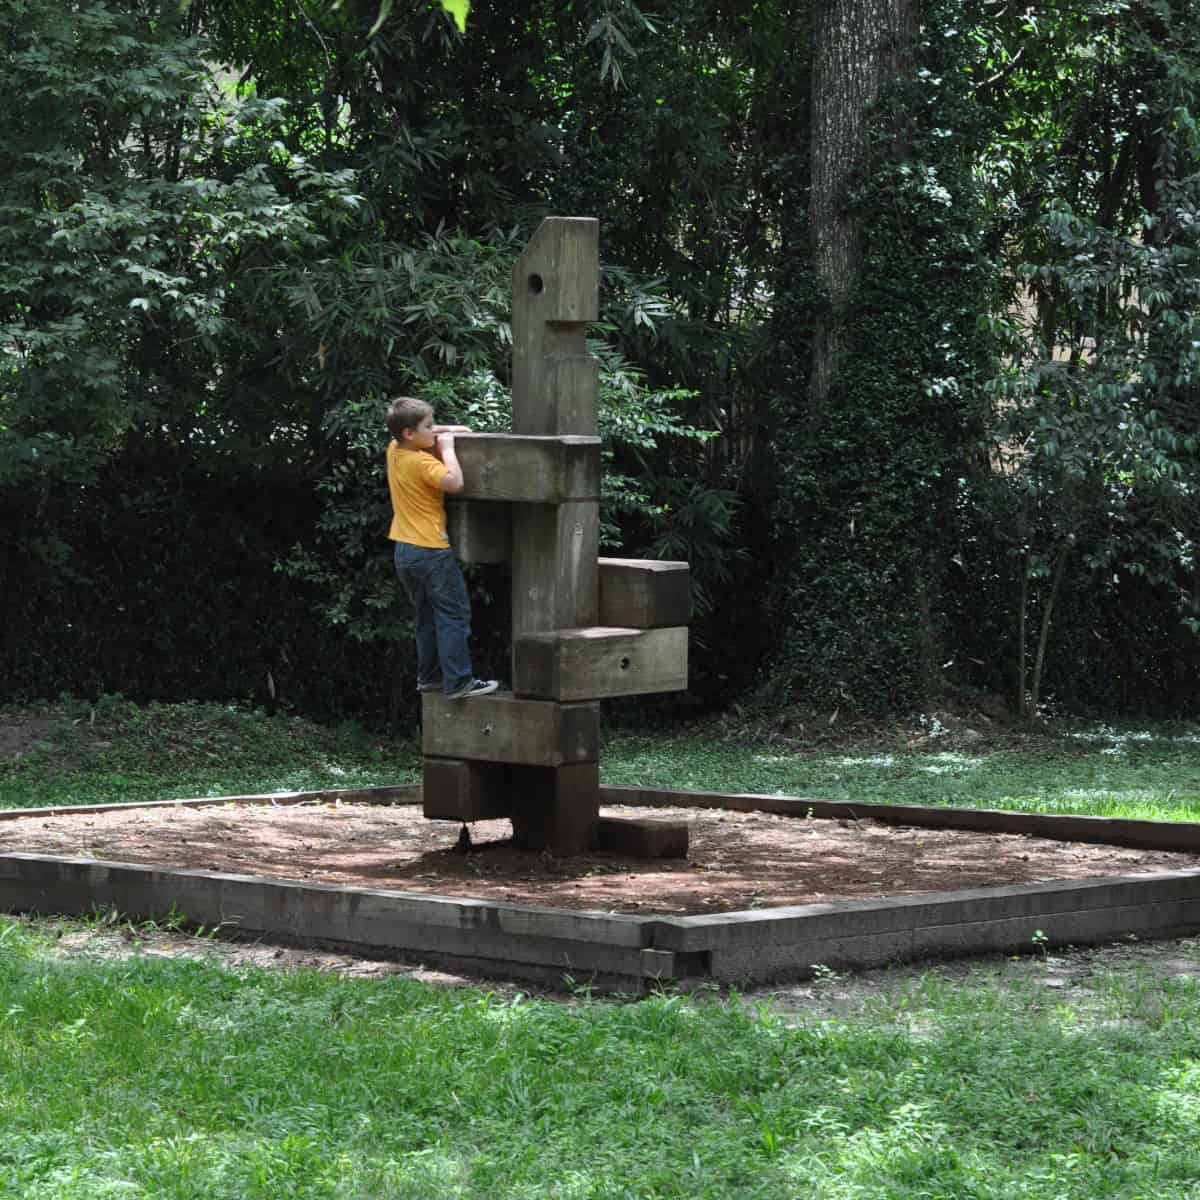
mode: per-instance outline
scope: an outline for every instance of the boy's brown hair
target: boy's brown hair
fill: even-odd
[[[422,400],[411,397],[395,397],[389,405],[386,414],[386,424],[391,436],[399,442],[403,442],[403,432],[407,429],[415,429],[420,422],[433,414],[433,406]]]

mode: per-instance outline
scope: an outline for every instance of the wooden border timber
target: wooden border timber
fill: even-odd
[[[109,812],[139,809],[157,809],[175,807],[193,808],[229,805],[296,805],[308,803],[360,803],[372,805],[419,804],[421,800],[421,784],[409,784],[350,789],[325,789],[300,792],[270,793],[148,801],[104,803],[36,808],[0,809],[0,820]]]
[[[0,910],[82,914],[110,904],[134,920],[160,916],[173,908],[197,924],[235,929],[240,935],[428,962],[469,973],[560,985],[565,975],[605,991],[640,992],[664,982],[736,984],[805,977],[818,965],[858,970],[898,961],[1029,950],[1039,929],[1049,945],[1097,943],[1128,936],[1165,937],[1200,932],[1200,871],[1180,871],[681,917],[582,912],[372,889],[294,883],[248,876],[46,856],[0,854]],[[908,806],[857,804],[768,796],[601,787],[602,803],[725,808],[978,829],[1167,849],[1200,847],[1200,825]],[[0,812],[0,818],[148,807],[311,801],[370,797],[416,802],[419,788],[401,787]]]
[[[135,921],[178,911],[193,923],[272,941],[349,950],[372,956],[415,959],[475,974],[560,984],[567,975],[602,990],[640,992],[659,983],[756,983],[809,976],[818,965],[856,970],[895,962],[1030,949],[1038,929],[1048,945],[1097,943],[1128,936],[1164,937],[1200,931],[1200,870],[940,893],[889,900],[845,902],[686,917],[637,916],[560,910],[441,896],[271,880],[248,876],[46,856],[0,854],[0,910],[84,914],[109,905]]]
[[[1029,813],[1006,810],[833,801],[750,793],[693,792],[601,785],[601,805],[710,808],[764,812],[803,818],[870,819],[881,823],[933,828],[1018,834],[1061,840],[1115,845],[1136,848],[1200,852],[1200,823]]]

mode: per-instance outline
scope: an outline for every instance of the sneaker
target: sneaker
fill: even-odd
[[[444,689],[443,682],[439,680],[435,682],[423,683],[418,684],[417,690],[419,694],[434,693],[441,693]]]
[[[467,685],[455,692],[447,694],[447,699],[455,700],[488,694],[497,690],[499,686],[498,681],[474,679]]]

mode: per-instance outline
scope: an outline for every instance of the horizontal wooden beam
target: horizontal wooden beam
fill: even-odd
[[[685,690],[688,683],[688,632],[686,627],[655,629],[613,628],[602,626],[517,635],[513,647],[513,690],[516,695],[565,702]]]
[[[492,433],[456,434],[454,447],[464,475],[463,498],[469,500],[506,501],[555,504],[575,500],[597,500],[600,493],[600,438],[592,436],[570,436],[548,437]]]
[[[599,613],[598,624],[643,629],[687,625],[690,613],[690,570],[687,562],[633,559],[599,558],[598,563]]]
[[[552,766],[599,761],[599,705],[594,703],[562,704],[514,697],[511,693],[498,693],[452,701],[434,692],[422,696],[422,749],[425,756],[538,766]]]

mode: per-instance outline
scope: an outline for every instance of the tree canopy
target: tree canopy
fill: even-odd
[[[498,429],[508,422],[508,272],[544,214],[593,215],[601,220],[604,307],[590,344],[602,363],[606,543],[624,553],[690,559],[695,579],[693,695],[706,703],[757,690],[826,712],[929,706],[948,693],[1001,692],[1028,715],[1045,702],[1179,710],[1196,699],[1200,589],[1196,549],[1200,29],[1188,0],[1052,0],[1033,9],[978,0],[666,3],[660,0],[474,5],[452,0],[94,0],[64,8],[7,0],[0,4],[0,66],[11,106],[0,153],[0,670],[8,693],[112,690],[140,696],[254,697],[322,712],[399,715],[408,701],[407,615],[387,569],[381,406],[388,394],[420,390],[449,418]],[[496,579],[476,573],[480,613],[503,607]],[[501,671],[503,613],[480,636]]]

